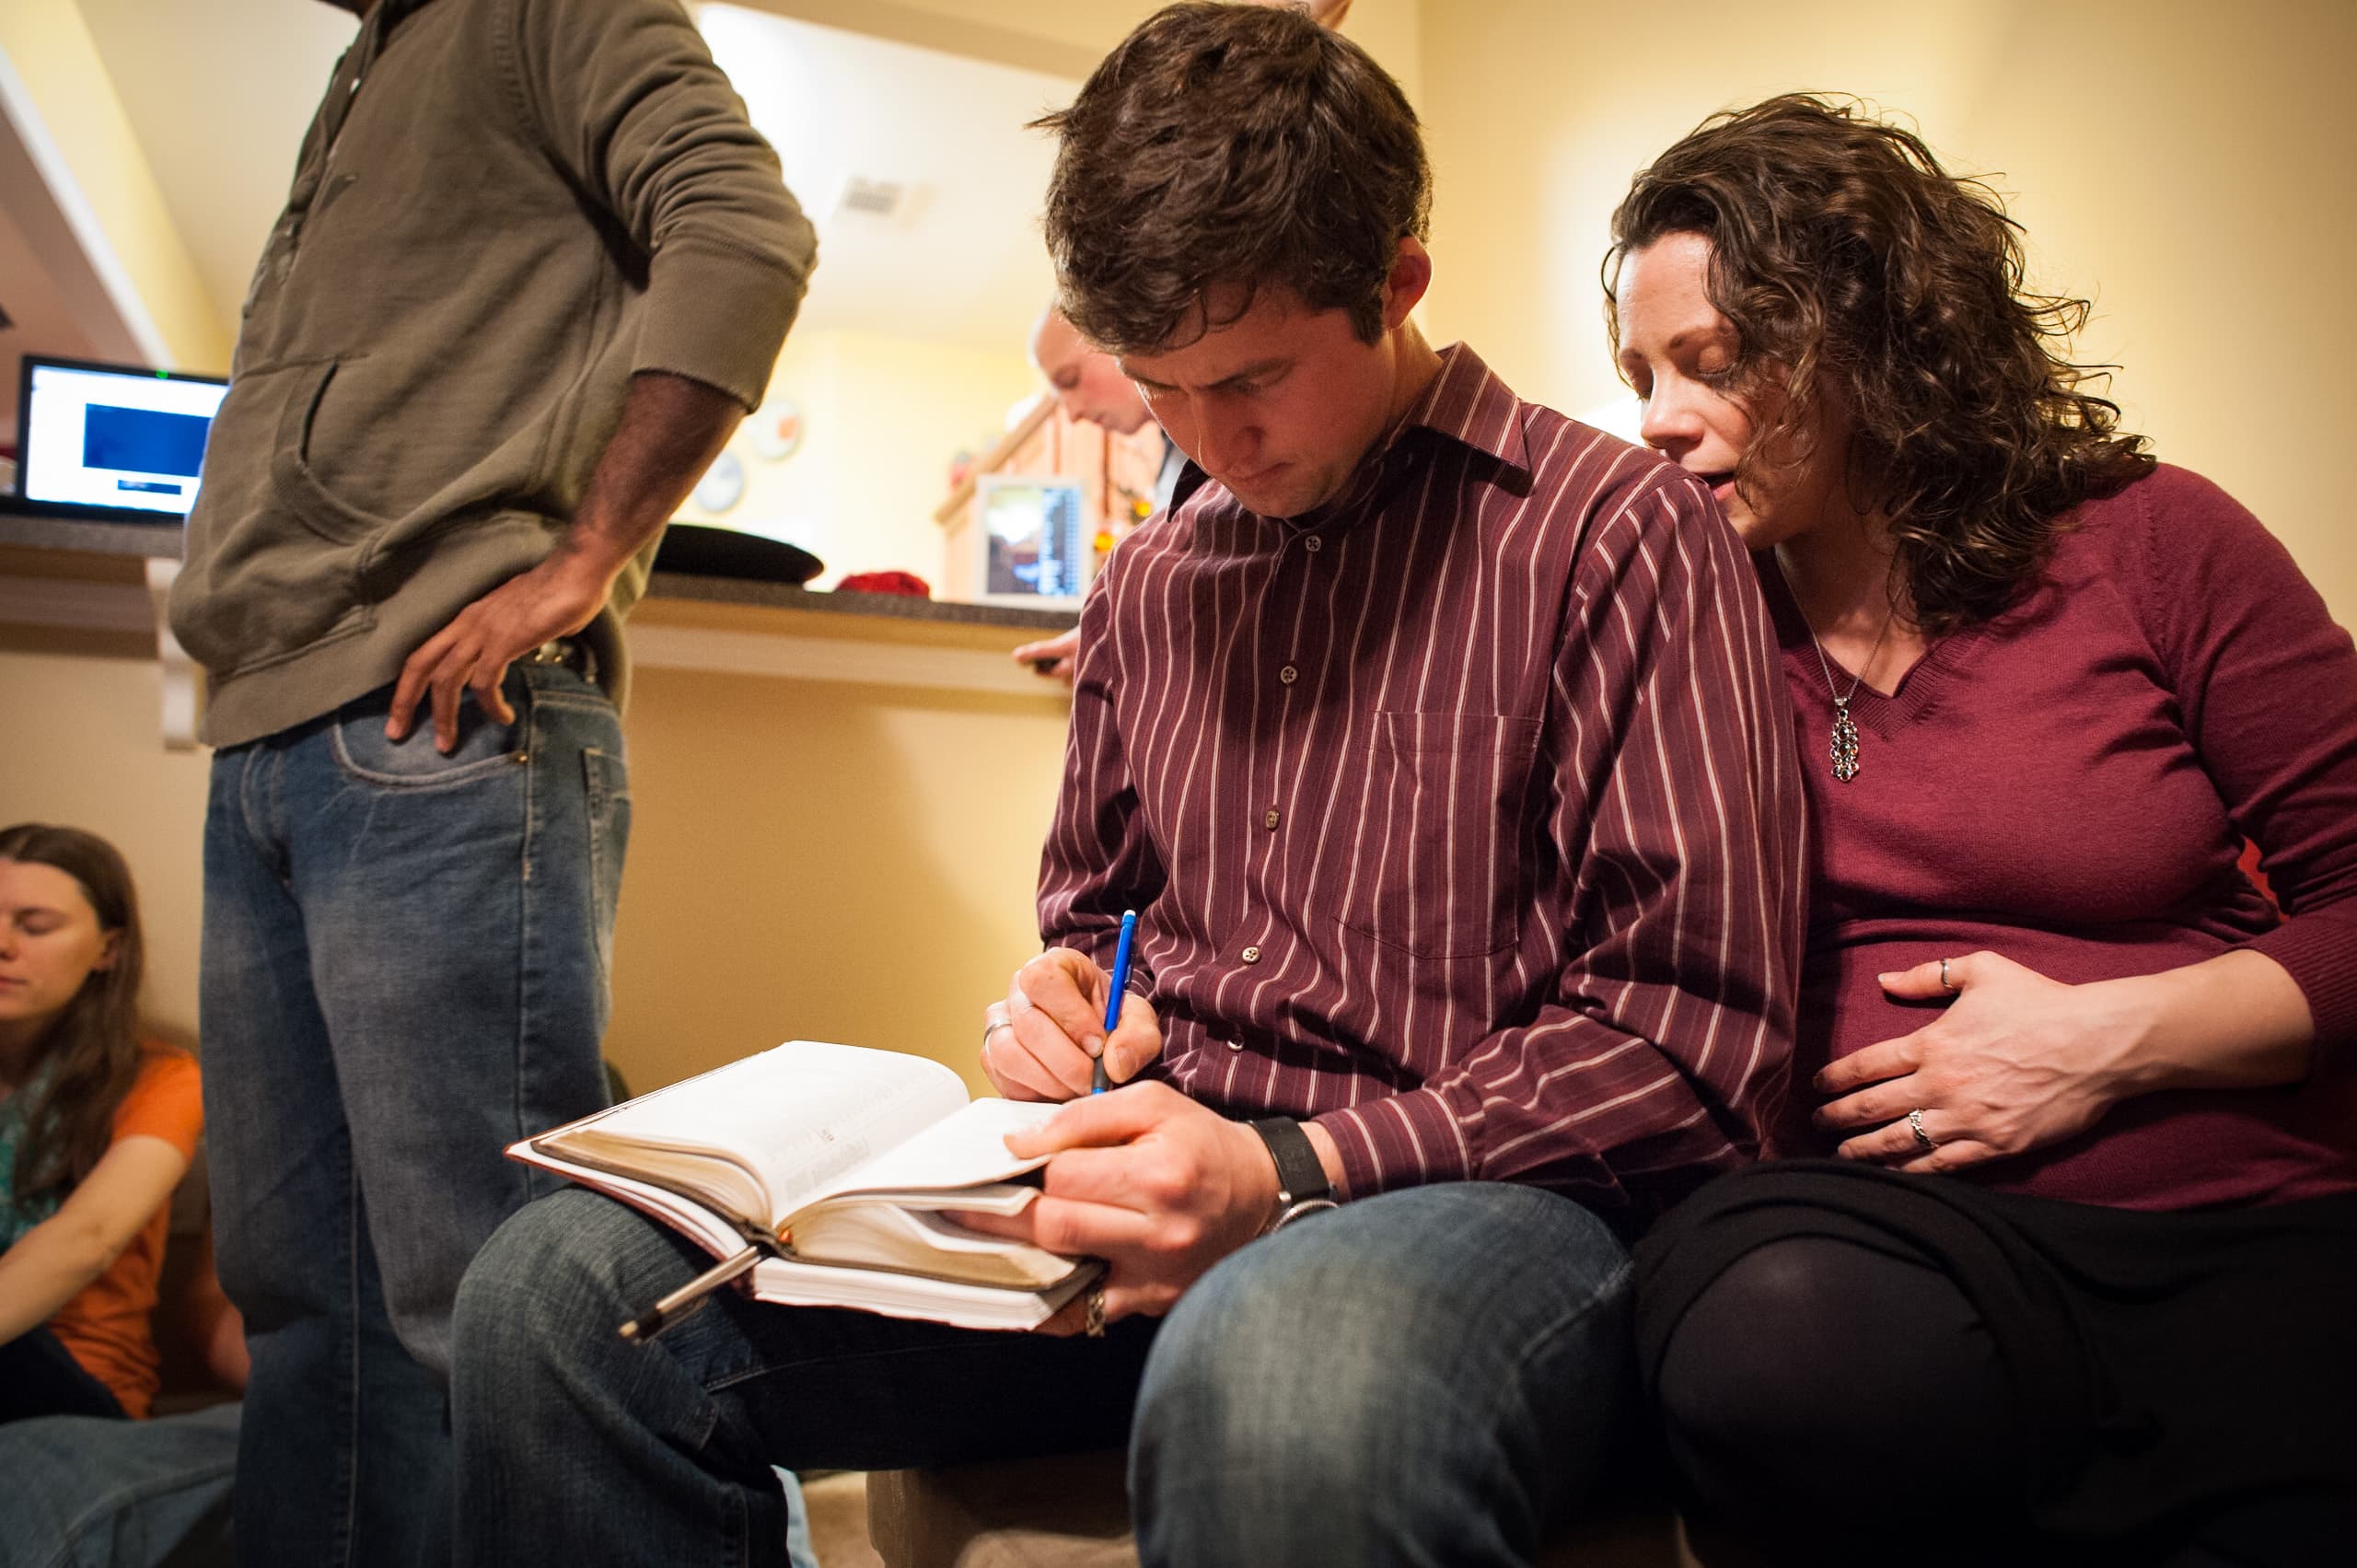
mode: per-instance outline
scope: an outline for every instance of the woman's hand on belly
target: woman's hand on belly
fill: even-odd
[[[2149,1012],[2134,981],[2073,985],[2058,982],[1991,951],[1946,959],[1929,963],[1878,977],[1893,999],[1948,1004],[1933,1020],[1912,1033],[1867,1047],[1831,1063],[1816,1076],[1815,1087],[1831,1098],[1814,1114],[1818,1128],[1847,1136],[1837,1151],[1841,1157],[1875,1160],[1910,1171],[1947,1171],[2050,1145],[2085,1131],[2119,1100],[2157,1086],[2141,1080],[2140,1044],[2147,1035]],[[1916,1111],[1929,1149],[1909,1118]]]

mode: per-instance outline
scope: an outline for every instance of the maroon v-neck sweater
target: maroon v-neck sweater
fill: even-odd
[[[1801,1123],[1819,1098],[1805,1086],[1823,1062],[1921,1028],[1932,1011],[1886,998],[1875,974],[1984,947],[2072,983],[2167,970],[2245,944],[2280,962],[2304,990],[2318,1029],[2316,1066],[2306,1082],[2282,1089],[2162,1093],[2123,1102],[2078,1139],[1974,1172],[1978,1180],[2040,1196],[2146,1209],[2272,1202],[2357,1189],[2357,651],[2284,551],[2243,507],[2201,477],[2165,466],[2113,498],[2081,507],[2035,595],[1991,624],[1942,638],[1888,697],[1862,687],[1850,707],[1861,735],[1859,776],[1841,784],[1828,770],[1831,700],[1805,622],[1773,568],[1761,564],[1797,715],[1811,824],[1812,903],[1787,1153],[1828,1151]],[[2258,844],[2281,918],[2235,866],[2246,836]]]

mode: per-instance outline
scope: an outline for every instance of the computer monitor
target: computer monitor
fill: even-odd
[[[164,522],[183,520],[195,499],[209,426],[227,387],[220,378],[28,354],[22,360],[18,409],[17,509],[52,511],[61,516],[100,515]]]
[[[982,526],[975,531],[982,555],[978,575],[983,601],[1049,608],[1078,606],[1094,570],[1094,537],[1085,519],[1085,496],[1079,483],[1060,478],[990,475],[978,482],[976,508]]]

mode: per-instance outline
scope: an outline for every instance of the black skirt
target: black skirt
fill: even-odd
[[[2168,1521],[2286,1492],[2343,1500],[2325,1506],[2357,1520],[2357,1193],[2243,1210],[2148,1214],[1991,1191],[1956,1178],[1908,1175],[1846,1160],[1805,1160],[1759,1165],[1718,1179],[1667,1216],[1638,1248],[1639,1350],[1648,1388],[1655,1387],[1668,1338],[1698,1296],[1732,1263],[1762,1245],[1800,1237],[1840,1239],[1930,1267],[1952,1278],[1985,1324],[2019,1398],[2031,1472],[2043,1481],[2030,1525],[2057,1539],[2098,1542],[2141,1538]]]

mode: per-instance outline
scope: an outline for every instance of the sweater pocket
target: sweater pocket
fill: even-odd
[[[366,509],[335,494],[321,481],[311,457],[311,436],[320,405],[346,360],[344,356],[329,356],[319,360],[283,367],[288,383],[273,446],[270,471],[273,489],[287,512],[319,537],[339,545],[359,545],[376,538],[391,527],[393,519]]]

